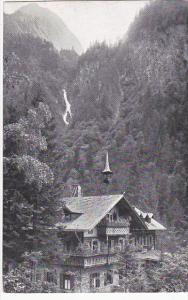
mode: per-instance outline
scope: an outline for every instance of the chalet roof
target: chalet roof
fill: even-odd
[[[144,213],[140,210],[135,207],[131,206],[125,198],[124,195],[102,195],[100,196],[79,197],[75,197],[63,198],[62,200],[64,207],[68,209],[72,213],[80,214],[76,219],[69,222],[60,222],[55,225],[59,227],[63,226],[65,231],[84,231],[93,229],[111,209],[122,199],[126,201],[132,210],[135,214],[145,226],[149,230],[164,230],[165,228],[159,223],[153,219],[153,214],[149,213]],[[145,220],[146,214],[151,218],[151,222],[149,223]],[[142,213],[143,217],[140,217]]]
[[[108,212],[122,199],[123,195],[104,195],[102,196],[79,197],[64,198],[65,205],[68,209],[74,213],[80,213],[81,215],[76,219],[71,222],[72,223],[66,224],[65,230],[79,230],[81,231],[93,229]]]
[[[145,224],[148,230],[164,230],[166,229],[163,225],[158,222],[153,218],[153,214],[151,213],[145,213],[139,209],[135,207],[134,208],[134,209],[138,215],[144,219],[144,221]],[[147,222],[145,219],[148,216],[150,218],[150,222]]]

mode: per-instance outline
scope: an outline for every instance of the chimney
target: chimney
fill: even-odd
[[[82,194],[81,187],[82,186],[78,185],[77,190],[77,195],[78,197],[82,197]]]
[[[77,184],[73,186],[72,195],[72,197],[82,197],[82,195],[81,186]]]

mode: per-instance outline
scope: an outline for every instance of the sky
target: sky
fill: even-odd
[[[15,2],[8,1],[4,3],[4,13],[13,13],[22,6],[31,2],[35,2],[42,7],[46,7],[61,17],[64,22],[67,26],[76,36],[79,40],[84,50],[85,50],[96,41],[100,42],[105,41],[109,44],[115,43],[125,35],[130,25],[134,20],[135,17],[139,12],[149,1],[44,1],[40,2],[32,1],[28,2],[14,1]]]

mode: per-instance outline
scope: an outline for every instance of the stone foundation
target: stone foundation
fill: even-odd
[[[113,287],[118,285],[119,283],[119,276],[117,267],[113,266],[103,266],[99,267],[94,267],[86,269],[80,268],[79,270],[78,268],[62,267],[62,269],[59,269],[59,276],[58,276],[60,279],[60,273],[64,273],[69,272],[73,273],[73,287],[71,291],[65,291],[68,292],[82,293],[97,292],[111,292],[111,291]],[[90,274],[94,274],[92,273],[99,273],[100,275],[100,287],[94,288],[95,287],[90,288]],[[112,270],[113,272],[113,282],[114,283],[105,285],[105,274],[108,270]],[[60,287],[60,280],[58,283]],[[64,291],[62,288],[62,292]]]

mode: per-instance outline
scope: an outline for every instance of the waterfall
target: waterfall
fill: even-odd
[[[63,119],[66,125],[69,125],[69,123],[67,119],[69,114],[70,119],[72,117],[71,108],[71,106],[67,98],[67,94],[65,89],[63,89],[64,99],[66,105],[66,109],[63,115]]]

